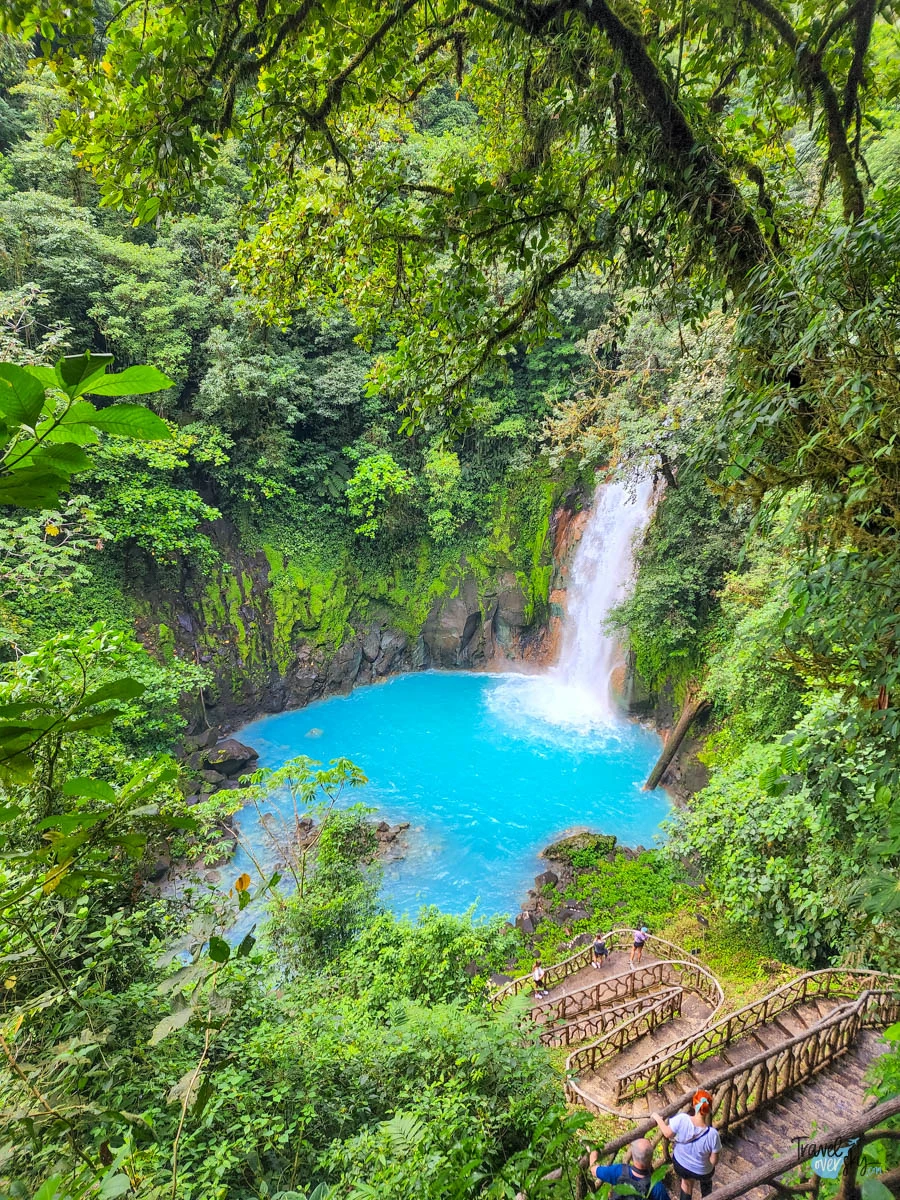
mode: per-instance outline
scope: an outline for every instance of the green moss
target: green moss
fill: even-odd
[[[171,662],[175,656],[175,639],[173,630],[167,624],[159,623],[157,633],[157,643],[160,654],[164,662]]]

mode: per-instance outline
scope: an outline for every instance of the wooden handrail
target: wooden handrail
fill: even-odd
[[[724,994],[718,981],[709,971],[695,960],[680,960],[666,959],[653,962],[613,975],[602,974],[583,987],[554,998],[535,1002],[532,1009],[536,1017],[545,1021],[557,1020],[595,1010],[608,1003],[620,1000],[661,984],[683,986],[698,993],[710,1004],[712,1011],[707,1019],[714,1019],[724,1003]]]
[[[865,990],[854,1004],[846,1005],[803,1033],[764,1051],[743,1063],[703,1080],[703,1087],[713,1095],[712,1115],[714,1124],[723,1133],[742,1122],[787,1091],[808,1079],[826,1064],[846,1051],[862,1027],[890,1024],[900,1019],[900,997],[896,993]],[[621,1137],[607,1143],[603,1150],[604,1157],[611,1159],[619,1150],[654,1130],[656,1122],[645,1120]],[[668,1117],[691,1106],[693,1087],[661,1110],[661,1116]],[[782,1072],[778,1058],[784,1058],[786,1070]]]
[[[773,1186],[780,1177],[814,1157],[822,1147],[846,1143],[852,1138],[859,1138],[866,1142],[871,1142],[887,1136],[897,1136],[897,1131],[878,1129],[879,1124],[900,1114],[900,1097],[896,1097],[867,1110],[862,1114],[832,1129],[819,1141],[812,1140],[790,1155],[784,1155],[736,1181],[713,1191],[709,1200],[737,1200],[755,1188],[768,1185]]]
[[[679,1011],[684,989],[678,985],[655,991],[645,992],[621,1004],[605,1007],[562,1025],[543,1026],[539,1039],[546,1046],[570,1045],[574,1041],[581,1041],[604,1034],[627,1018],[656,1007],[666,1001],[677,998]]]
[[[592,948],[589,944],[567,958],[545,968],[545,984],[550,987],[591,964]],[[534,985],[530,973],[509,981],[494,991],[491,997],[491,1006],[496,1007],[508,997],[516,994]],[[609,949],[629,949],[633,943],[634,929],[616,928],[604,933],[603,938]],[[652,948],[650,943],[666,950],[664,957],[685,959],[689,957],[683,948],[654,935],[648,935],[647,947]],[[673,955],[668,951],[675,951]]]
[[[664,1046],[635,1067],[616,1079],[616,1103],[637,1097],[650,1090],[659,1091],[660,1087],[683,1072],[698,1060],[712,1055],[787,1009],[814,997],[832,995],[859,996],[858,987],[851,988],[848,981],[876,983],[891,981],[900,989],[900,976],[880,972],[834,968],[827,968],[819,971],[805,973],[756,1001],[743,1007],[713,1023],[707,1023],[704,1029]]]

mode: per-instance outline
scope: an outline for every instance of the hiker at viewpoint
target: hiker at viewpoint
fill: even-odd
[[[601,969],[604,964],[609,958],[610,953],[601,933],[597,933],[592,944],[592,961],[594,969]]]
[[[533,981],[535,986],[534,991],[535,998],[540,999],[545,998],[549,995],[549,991],[544,985],[545,971],[541,964],[540,958],[535,958],[532,974]]]
[[[635,929],[633,937],[633,945],[630,957],[630,962],[633,967],[636,963],[640,964],[644,946],[649,936],[648,928],[643,924],[639,929]]]
[[[720,1135],[712,1125],[712,1096],[704,1090],[699,1090],[694,1094],[690,1113],[677,1113],[668,1122],[656,1112],[651,1114],[664,1136],[673,1142],[672,1154],[674,1170],[680,1181],[681,1197],[687,1200],[692,1196],[694,1182],[699,1180],[701,1197],[706,1197],[712,1192],[714,1171],[721,1147]]]
[[[592,1150],[589,1161],[590,1177],[602,1183],[617,1185],[633,1190],[648,1200],[669,1200],[669,1193],[662,1182],[652,1183],[652,1147],[650,1141],[641,1137],[631,1144],[631,1164],[619,1163],[606,1167],[597,1165],[598,1152]],[[610,1200],[620,1200],[615,1185],[610,1194]]]

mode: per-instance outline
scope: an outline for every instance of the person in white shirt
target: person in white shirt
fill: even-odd
[[[536,999],[546,998],[550,993],[544,984],[545,971],[541,964],[541,960],[537,958],[534,963],[532,974],[533,981],[535,986],[534,993]]]
[[[678,1113],[667,1121],[657,1113],[651,1114],[664,1136],[673,1142],[672,1154],[674,1170],[680,1180],[681,1196],[687,1200],[692,1196],[694,1182],[700,1182],[701,1197],[706,1197],[712,1192],[713,1178],[721,1147],[720,1135],[712,1125],[712,1096],[704,1090],[698,1090],[693,1097],[690,1113]]]

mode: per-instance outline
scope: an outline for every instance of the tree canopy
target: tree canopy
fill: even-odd
[[[201,191],[216,172],[230,169],[223,147],[237,137],[249,166],[256,223],[236,255],[236,273],[272,319],[287,320],[300,300],[348,305],[368,337],[387,325],[397,337],[377,379],[398,390],[413,414],[434,405],[462,411],[478,371],[513,339],[541,335],[552,321],[548,297],[577,272],[601,271],[620,288],[632,283],[667,291],[688,316],[730,292],[745,293],[759,268],[804,232],[806,179],[790,134],[806,120],[823,167],[819,186],[835,181],[845,222],[862,219],[868,203],[860,136],[877,95],[870,66],[879,41],[896,37],[890,4],[850,2],[827,14],[813,1],[787,6],[769,0],[657,3],[645,8],[600,0],[558,0],[514,5],[485,0],[409,0],[396,4],[329,2],[95,6],[14,2],[7,7],[7,27],[27,31],[70,97],[59,128],[99,180],[105,204],[123,205],[144,222]],[[479,118],[435,152],[418,134],[415,101],[442,83],[472,101]]]

